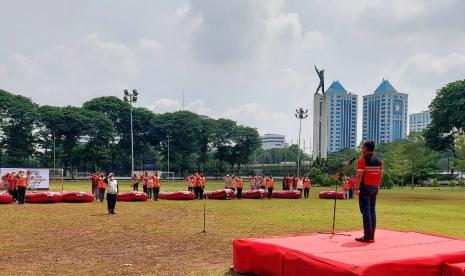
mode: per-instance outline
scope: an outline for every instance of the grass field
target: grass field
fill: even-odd
[[[313,188],[309,200],[234,200],[218,201],[210,200],[196,201],[118,202],[116,208],[117,216],[106,215],[106,203],[94,203],[74,204],[66,203],[52,204],[0,205],[0,274],[98,274],[119,275],[123,274],[202,275],[226,275],[232,262],[232,241],[236,238],[295,234],[331,230],[333,200],[318,200],[318,193],[323,188]],[[381,190],[378,199],[378,227],[401,230],[412,230],[465,238],[465,190],[452,191],[446,187],[435,191],[430,188],[396,188],[391,190]],[[361,229],[362,224],[356,200],[338,201],[336,229]],[[64,189],[68,191],[90,191],[89,182],[65,182]],[[184,184],[164,182],[162,190],[185,190]],[[203,207],[205,203],[207,212],[207,234],[201,234],[203,226]],[[208,182],[207,189],[212,190],[222,187],[221,182]],[[121,182],[121,190],[130,190],[128,182]],[[61,191],[60,183],[52,183],[52,190]]]

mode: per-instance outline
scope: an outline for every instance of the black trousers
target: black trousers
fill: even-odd
[[[273,188],[268,188],[268,199],[271,199],[272,197]]]
[[[102,188],[99,188],[99,201],[102,202],[104,201],[104,197],[106,189]]]
[[[193,192],[193,187],[188,187],[188,191],[191,192]]]
[[[237,188],[237,199],[241,199],[242,195],[242,189],[244,188]]]
[[[109,213],[114,213],[115,206],[116,204],[116,199],[117,195],[115,194],[111,194],[107,193],[107,204]]]
[[[153,190],[153,194],[154,200],[158,200],[159,190],[160,192],[160,187],[154,187]]]
[[[143,192],[147,194],[147,186],[145,185],[143,185]]]
[[[138,183],[134,183],[136,184],[133,184],[133,191],[138,191]]]
[[[369,240],[373,240],[374,238],[376,226],[376,202],[378,191],[378,186],[371,186],[361,185],[360,188],[359,200],[359,204],[360,210],[362,214],[364,231],[364,238]]]
[[[18,202],[19,204],[23,204],[25,203],[25,199],[26,187],[19,187],[17,188],[18,198]]]
[[[18,197],[17,194],[18,194],[16,189],[12,190],[10,190],[8,191],[11,196],[13,197],[13,201],[16,201]]]
[[[308,198],[309,197],[309,193],[310,189],[309,188],[305,188],[304,191],[304,198]]]

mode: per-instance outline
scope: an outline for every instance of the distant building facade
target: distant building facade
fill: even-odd
[[[266,149],[281,148],[286,148],[289,146],[288,143],[286,143],[284,135],[274,134],[265,134],[262,136],[260,136],[262,147],[262,149],[268,150]]]
[[[407,136],[408,95],[404,93],[400,93],[391,85],[389,81],[383,79],[381,83],[373,94],[363,96],[363,123],[362,140],[371,139],[377,144],[391,142],[403,138]]]
[[[426,128],[428,127],[431,122],[431,113],[428,111],[423,111],[423,112],[411,114],[409,116],[409,131],[411,132],[413,131],[420,132]]]
[[[326,91],[324,95],[318,94],[314,95],[314,114],[313,118],[314,122],[313,137],[313,159],[319,158],[327,158],[327,152],[335,152],[347,148],[356,148],[357,138],[356,140],[357,128],[357,95],[348,92],[339,81],[334,81]]]

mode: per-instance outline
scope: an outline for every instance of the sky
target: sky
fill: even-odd
[[[124,89],[137,89],[140,93],[137,106],[149,108],[158,113],[184,109],[215,118],[223,117],[235,120],[241,124],[257,128],[260,134],[271,133],[285,134],[288,141],[296,143],[298,135],[298,120],[294,118],[295,108],[307,108],[312,115],[313,96],[319,80],[313,66],[325,69],[326,87],[338,79],[348,91],[359,95],[358,134],[357,140],[361,139],[361,110],[362,96],[373,93],[383,78],[387,78],[398,91],[409,94],[409,114],[426,110],[437,90],[449,82],[465,78],[465,0],[320,0],[229,0],[167,1],[79,0],[10,1],[0,0],[0,88],[29,98],[41,105],[77,106],[94,97],[111,95],[121,97]],[[302,125],[302,138],[306,144],[305,152],[310,152],[312,122],[311,115]]]

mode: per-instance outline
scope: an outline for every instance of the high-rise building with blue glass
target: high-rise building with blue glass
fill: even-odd
[[[391,142],[403,138],[407,136],[408,95],[404,93],[400,93],[391,85],[389,81],[383,79],[381,83],[373,94],[363,96],[363,123],[362,140],[371,139],[377,144]]]
[[[315,95],[314,100],[314,120],[313,143],[313,158],[316,159],[315,157],[326,158],[328,152],[335,152],[347,148],[356,148],[357,138],[356,140],[357,130],[357,95],[348,92],[339,81],[334,81],[326,91],[324,95]]]

